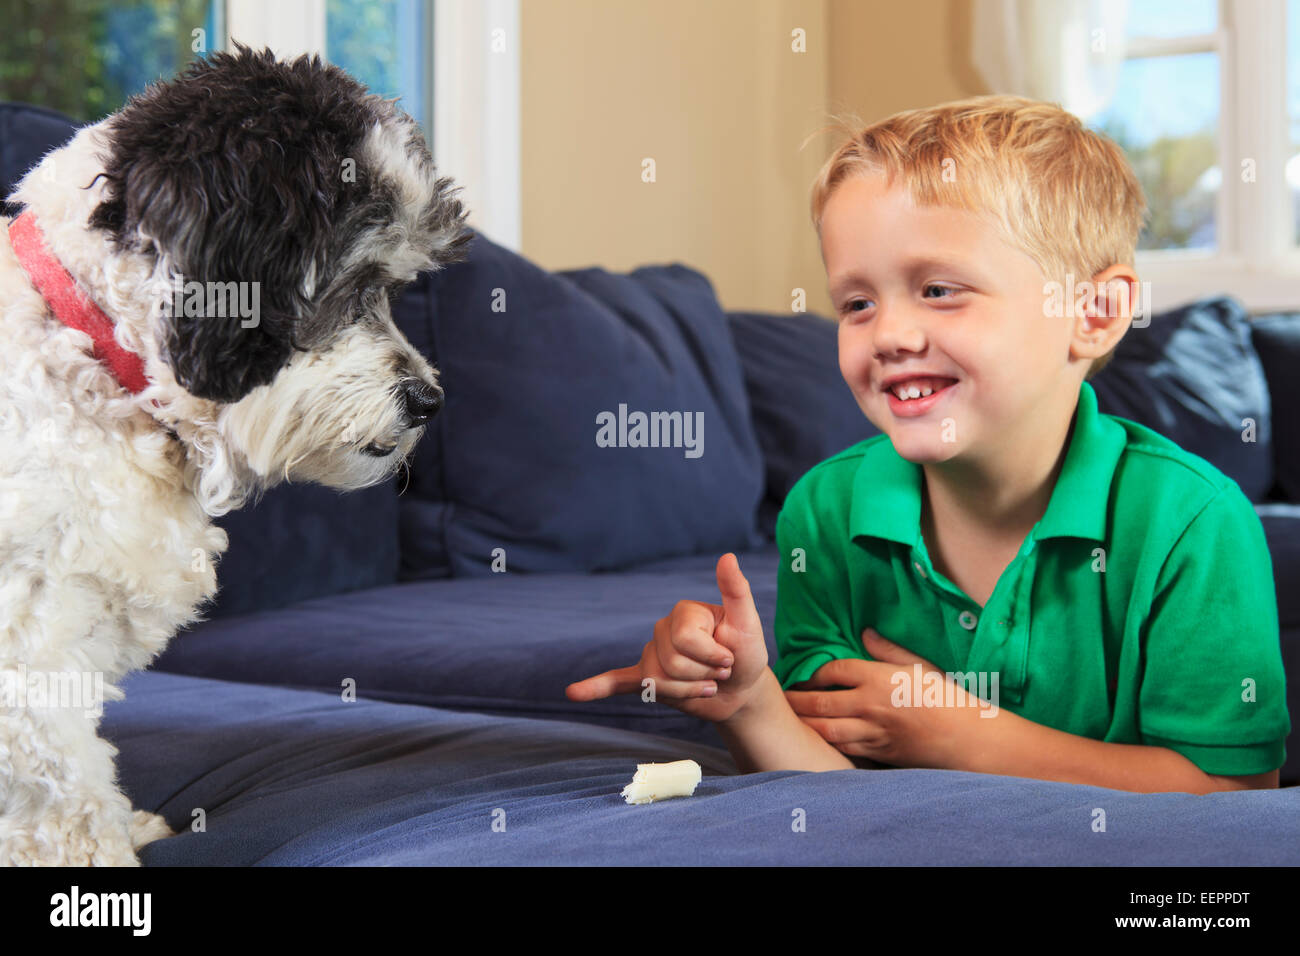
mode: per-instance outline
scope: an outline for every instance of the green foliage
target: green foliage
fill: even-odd
[[[1148,143],[1137,143],[1122,124],[1101,125],[1098,131],[1115,141],[1125,152],[1144,191],[1150,212],[1149,221],[1139,240],[1139,248],[1143,250],[1186,248],[1192,244],[1193,236],[1208,223],[1214,223],[1216,192],[1196,189],[1196,183],[1207,170],[1217,165],[1219,159],[1216,133],[1209,131],[1175,137],[1159,137]]]
[[[35,104],[62,112],[79,121],[95,121],[115,110],[155,79],[171,77],[194,57],[192,30],[205,27],[210,0],[5,0],[4,30],[0,30],[0,99]]]

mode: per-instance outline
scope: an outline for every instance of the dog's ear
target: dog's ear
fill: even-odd
[[[299,345],[316,300],[317,286],[340,253],[337,226],[360,190],[344,196],[344,162],[369,126],[383,118],[383,102],[338,68],[304,57],[287,63],[237,44],[237,53],[219,53],[193,63],[173,81],[152,86],[131,101],[106,124],[111,143],[105,166],[105,198],[92,215],[89,226],[109,231],[120,248],[164,254],[187,283],[243,283],[246,301],[257,295],[258,312],[255,325],[237,314],[227,318],[173,313],[164,351],[178,381],[194,396],[231,403],[274,378]],[[354,176],[365,175],[354,161]]]

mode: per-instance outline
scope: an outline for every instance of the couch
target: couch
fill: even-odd
[[[467,262],[419,278],[394,306],[401,329],[442,371],[447,400],[403,472],[389,483],[343,495],[315,486],[280,485],[253,506],[217,519],[230,535],[215,603],[105,710],[100,732],[117,746],[121,784],[136,806],[162,813],[179,835],[143,848],[145,865],[614,865],[707,864],[1251,865],[1300,863],[1300,787],[1206,795],[1140,793],[957,771],[898,769],[739,774],[712,726],[632,695],[582,705],[566,700],[567,683],[636,660],[654,622],[682,598],[716,601],[714,561],[734,550],[751,584],[770,645],[776,586],[775,515],[793,482],[814,463],[875,433],[837,373],[834,325],[816,316],[724,311],[706,277],[684,265],[647,266],[622,275],[596,268],[550,273],[476,234]],[[1094,384],[1102,410],[1147,424],[1220,467],[1256,502],[1273,560],[1292,725],[1283,783],[1300,783],[1300,594],[1300,416],[1296,412],[1300,315],[1248,316],[1232,298],[1202,299],[1131,331]],[[0,104],[0,182],[4,193],[34,158],[72,133],[69,121],[35,107]],[[639,763],[691,757],[706,774],[694,798],[628,807],[618,795]],[[638,444],[637,412],[680,412],[681,427],[653,448]],[[1108,830],[1094,831],[1095,809],[1104,808]]]

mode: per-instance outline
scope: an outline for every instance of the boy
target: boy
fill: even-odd
[[[812,208],[839,326],[840,369],[867,417],[884,432],[815,466],[791,490],[778,522],[777,665],[769,670],[758,613],[734,555],[724,555],[716,567],[721,606],[683,600],[657,625],[639,664],[579,681],[566,691],[576,701],[641,690],[643,678],[655,679],[656,698],[717,724],[741,771],[852,769],[854,757],[895,766],[958,769],[1152,792],[1276,788],[1289,728],[1271,562],[1258,517],[1236,484],[1206,462],[1138,424],[1099,413],[1089,377],[1103,366],[1131,323],[1138,287],[1132,264],[1145,209],[1141,188],[1119,148],[1052,104],[995,95],[900,114],[853,135],[827,162],[814,188]]]

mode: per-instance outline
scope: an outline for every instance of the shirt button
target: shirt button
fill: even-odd
[[[959,617],[959,622],[961,626],[968,630],[972,630],[977,626],[978,620],[977,616],[968,610],[962,612]]]
[[[927,579],[927,574],[923,568],[918,562],[914,562],[914,565],[917,571],[923,579]]]

